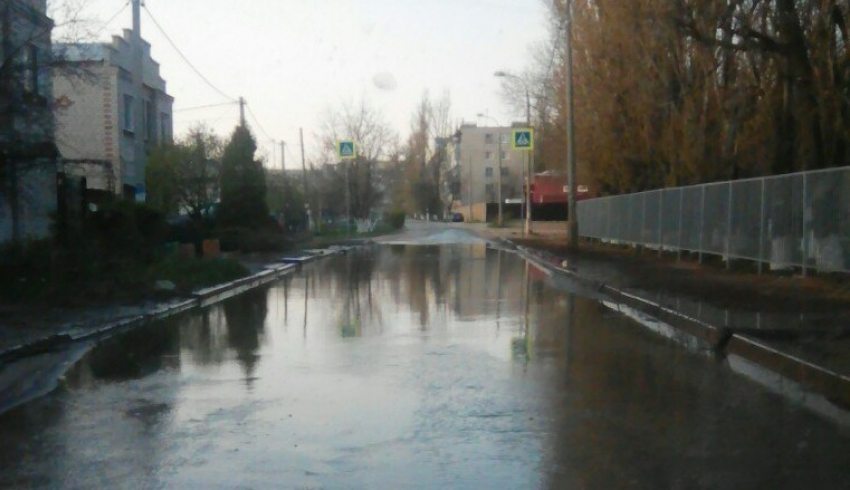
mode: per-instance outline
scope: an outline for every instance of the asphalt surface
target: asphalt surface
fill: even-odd
[[[45,377],[18,390],[30,400],[0,416],[0,488],[688,488],[843,488],[850,479],[850,430],[738,374],[728,363],[672,343],[592,300],[553,286],[542,273],[517,257],[460,230],[424,225],[370,248],[308,264],[300,272],[201,311],[188,313],[91,347],[4,368],[0,378],[15,374],[9,369],[43,373]]]

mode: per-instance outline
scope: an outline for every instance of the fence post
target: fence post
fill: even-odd
[[[809,236],[807,213],[807,203],[808,199],[807,192],[808,173],[803,173],[802,211],[803,224],[802,243],[802,258],[801,262],[802,270],[802,276],[807,278],[807,263],[809,252]]]
[[[728,194],[727,215],[726,245],[726,269],[731,270],[731,244],[732,234],[733,188],[731,180],[728,184],[729,188]]]
[[[761,177],[761,200],[760,219],[759,242],[758,270],[758,274],[761,275],[763,270],[765,234],[765,197],[766,179]]]
[[[642,216],[640,232],[639,242],[645,245],[646,241],[645,239],[646,221],[646,199],[647,193],[643,192],[641,195],[642,201]]]
[[[704,183],[701,187],[701,215],[699,235],[699,244],[698,261],[701,265],[703,262],[704,235],[705,213],[705,192],[706,186]]]
[[[680,195],[679,206],[678,236],[677,257],[677,261],[681,260],[682,245],[683,225],[683,206],[684,188],[680,187],[679,192]]]
[[[664,203],[663,198],[665,191],[660,189],[658,192],[658,205],[659,209],[658,214],[658,252],[659,258],[662,254],[663,248],[663,225],[662,221],[663,217],[663,205]]]

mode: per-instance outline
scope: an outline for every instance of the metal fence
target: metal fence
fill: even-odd
[[[688,251],[698,253],[701,261],[703,254],[719,255],[726,259],[744,259],[758,262],[760,273],[765,263],[773,270],[799,267],[805,275],[809,269],[824,272],[850,272],[850,166],[826,170],[666,189],[580,201],[577,208],[580,236],[614,243],[633,244],[666,251]]]

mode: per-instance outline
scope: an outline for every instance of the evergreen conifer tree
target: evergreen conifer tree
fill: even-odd
[[[221,202],[218,221],[224,227],[259,228],[270,220],[266,200],[266,186],[265,175],[262,163],[254,157],[257,147],[256,142],[248,127],[238,126],[234,131],[224,150],[221,171]]]

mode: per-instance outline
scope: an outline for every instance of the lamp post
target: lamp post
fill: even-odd
[[[480,112],[477,116],[493,120],[497,125],[498,153],[497,185],[497,197],[498,203],[497,207],[498,211],[497,218],[497,227],[503,227],[503,210],[502,187],[502,137],[501,126],[496,119]]]
[[[533,177],[534,151],[532,150],[526,155],[525,178],[525,214],[524,233],[528,236],[531,232],[531,193],[530,189],[531,181]],[[531,130],[530,103],[530,94],[527,82],[522,78],[504,71],[496,71],[493,76],[514,79],[520,81],[523,85],[525,91],[526,105],[526,125]]]
[[[568,235],[568,248],[575,251],[578,247],[578,220],[576,211],[576,173],[574,119],[573,88],[572,22],[572,0],[567,0],[566,7],[566,41],[565,45],[566,53],[566,94],[568,111],[567,118],[567,157],[569,194],[568,195],[568,218],[569,222]]]

